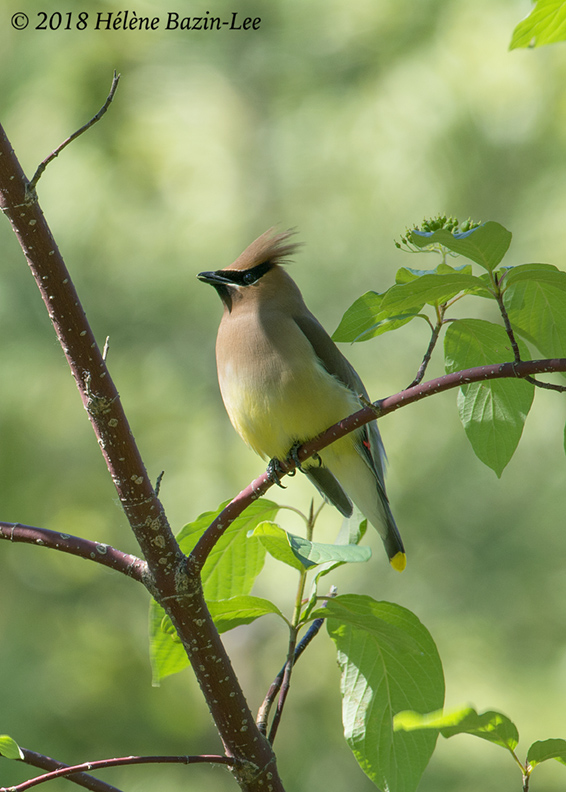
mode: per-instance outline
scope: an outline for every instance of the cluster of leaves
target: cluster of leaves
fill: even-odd
[[[528,749],[525,764],[520,761],[515,751],[519,741],[519,734],[516,726],[508,717],[498,712],[490,711],[479,714],[470,706],[449,712],[432,712],[425,715],[410,711],[399,712],[394,719],[394,730],[409,732],[429,730],[446,738],[459,734],[469,734],[483,739],[507,750],[522,772],[523,789],[527,789],[531,773],[536,766],[550,759],[554,759],[566,765],[566,739],[551,739],[534,742]]]
[[[435,222],[429,220],[423,229],[410,230],[402,240],[402,246],[413,251],[438,252],[442,260],[436,268],[428,270],[403,267],[396,273],[396,284],[382,294],[370,291],[363,295],[348,309],[333,336],[336,342],[361,342],[398,328],[417,318],[425,320],[432,328],[432,340],[420,371],[422,376],[441,330],[445,328],[444,361],[447,373],[484,365],[530,359],[526,343],[533,345],[545,358],[566,357],[566,273],[549,264],[529,263],[511,267],[500,264],[511,243],[512,234],[499,223],[489,222],[479,225],[468,222],[464,232],[453,219],[441,218]],[[458,404],[462,423],[476,455],[499,476],[510,460],[519,442],[534,395],[535,381],[505,379],[470,384],[459,389]],[[475,318],[453,317],[453,309],[466,296],[495,301],[502,320],[497,323]],[[472,262],[453,267],[446,262],[454,256],[462,256]],[[474,275],[472,263],[479,265],[484,272]]]
[[[397,604],[376,601],[369,596],[355,595],[319,597],[318,587],[322,578],[340,564],[367,561],[371,555],[370,548],[357,544],[365,532],[365,520],[360,526],[346,522],[335,544],[317,543],[283,530],[274,521],[280,506],[266,499],[259,499],[231,524],[205,563],[202,580],[210,611],[218,630],[222,632],[273,613],[294,631],[305,628],[315,620],[325,618],[328,633],[335,645],[340,668],[345,737],[360,765],[378,787],[399,790],[415,789],[434,749],[437,734],[423,731],[419,736],[393,731],[393,715],[406,708],[425,711],[442,706],[444,698],[444,680],[441,662],[433,638],[415,615]],[[310,592],[299,600],[299,607],[294,616],[287,619],[278,606],[268,600],[250,595],[252,586],[263,565],[266,552],[298,571],[301,582],[311,572]],[[150,616],[151,654],[155,682],[186,667],[188,660],[168,618],[156,603],[152,603]],[[223,508],[224,504],[215,512],[207,512],[181,530],[179,538],[182,551],[189,553],[201,535]]]

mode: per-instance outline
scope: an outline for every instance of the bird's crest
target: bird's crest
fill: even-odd
[[[269,261],[275,264],[280,264],[300,246],[296,243],[285,243],[296,232],[290,229],[280,233],[274,233],[274,228],[270,228],[249,245],[233,263],[225,269],[232,270],[248,270],[262,263]]]

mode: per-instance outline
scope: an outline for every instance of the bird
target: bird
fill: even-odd
[[[222,269],[198,273],[197,279],[214,287],[224,305],[216,342],[217,373],[222,398],[232,425],[248,446],[263,458],[274,461],[285,459],[301,444],[314,438],[367,403],[368,394],[358,374],[305,304],[299,288],[286,269],[289,258],[300,246],[289,241],[294,231],[276,232],[272,227],[251,243],[231,265]],[[406,566],[405,550],[389,504],[384,481],[385,452],[376,422],[372,421],[333,443],[302,463],[300,467],[324,498],[335,506],[344,517],[351,517],[354,504],[381,535],[391,566],[401,572]]]

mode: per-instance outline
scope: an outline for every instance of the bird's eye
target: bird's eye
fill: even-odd
[[[253,283],[256,279],[253,273],[252,272],[248,272],[244,274],[243,279],[244,284],[249,285]]]

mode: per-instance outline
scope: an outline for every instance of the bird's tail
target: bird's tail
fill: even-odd
[[[383,480],[383,468],[381,440],[375,426],[375,433],[367,431],[354,436],[350,435],[337,442],[320,452],[321,458],[339,484],[341,489],[378,531],[383,541],[391,566],[398,571],[403,571],[406,564],[406,556],[403,543],[389,504]],[[328,498],[334,502],[335,498]]]

